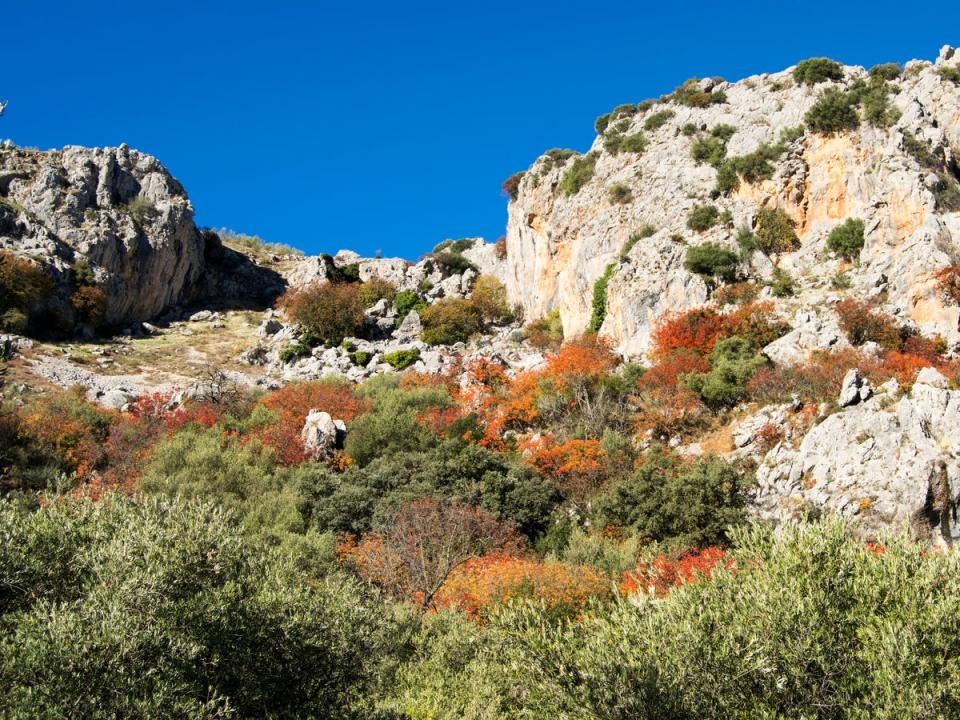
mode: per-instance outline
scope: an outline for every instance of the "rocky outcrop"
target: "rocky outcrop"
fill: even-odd
[[[960,58],[947,48],[935,63],[911,61],[891,84],[889,100],[899,117],[889,128],[862,121],[858,129],[829,136],[805,132],[786,141],[768,179],[742,180],[735,191],[713,197],[718,171],[690,156],[692,144],[720,124],[735,128],[726,146],[727,157],[742,156],[778,143],[787,129],[804,127],[804,116],[826,88],[848,89],[869,76],[863,67],[845,67],[843,81],[809,86],[795,83],[789,71],[753,76],[732,84],[715,79],[698,82],[701,90],[724,93],[726,101],[695,108],[664,98],[648,109],[614,119],[617,128],[597,137],[589,151],[596,159],[592,178],[570,196],[561,183],[577,159],[546,154],[529,167],[510,206],[506,239],[508,290],[530,320],[558,308],[566,336],[583,332],[591,317],[594,285],[612,263],[616,268],[607,285],[607,314],[601,330],[625,356],[641,356],[647,351],[650,327],[663,314],[706,302],[709,294],[701,279],[684,269],[686,246],[711,241],[735,249],[734,237],[740,227],[752,227],[760,208],[782,208],[795,223],[800,247],[771,259],[755,252],[750,272],[759,278],[768,277],[775,262],[798,281],[798,310],[815,311],[831,291],[829,279],[844,269],[856,294],[885,301],[886,309],[929,334],[939,334],[952,345],[960,344],[960,310],[936,293],[934,272],[960,260],[960,215],[934,191],[940,181],[956,182],[956,153],[960,145],[960,95],[957,85],[939,73],[942,68],[959,66]],[[828,232],[851,216],[865,222],[865,244],[857,265],[846,264],[825,249]],[[693,231],[685,224],[693,206],[711,203],[730,218],[705,231]],[[807,341],[835,343],[832,333],[808,328],[772,350],[805,353]],[[647,143],[642,153],[607,149],[612,132],[644,133]],[[620,257],[631,235],[648,225],[658,232],[638,240],[626,256]],[[668,111],[658,126],[645,128],[652,115]],[[620,185],[622,203],[608,194],[613,185]],[[926,160],[917,153],[917,140],[930,153]]]
[[[181,185],[167,171],[157,159],[126,147],[95,149],[72,147],[46,152],[8,148],[0,151],[0,247],[36,259],[51,269],[59,281],[61,312],[69,317],[70,267],[80,259],[88,260],[98,286],[104,290],[108,299],[107,321],[116,324],[153,317],[166,308],[189,300],[204,269],[204,242],[193,222],[193,209]]]
[[[46,152],[8,147],[0,149],[0,248],[27,257],[44,267],[54,277],[56,293],[46,308],[65,330],[73,324],[74,314],[70,299],[81,281],[72,269],[84,263],[92,274],[82,280],[103,289],[107,302],[105,324],[115,326],[150,319],[173,307],[210,302],[222,307],[263,307],[272,303],[286,286],[280,274],[254,263],[248,256],[224,246],[215,232],[198,230],[193,221],[193,208],[181,184],[153,157],[122,145],[117,148],[72,147]]]
[[[831,512],[850,517],[869,536],[890,528],[909,525],[914,535],[942,544],[960,538],[957,511],[960,501],[960,391],[949,390],[947,379],[933,368],[920,371],[911,390],[900,397],[896,381],[887,382],[873,397],[858,392],[856,404],[831,415],[810,430],[796,448],[783,441],[769,451],[758,470],[758,488],[754,503],[761,517],[782,521],[812,513]],[[859,373],[853,373],[846,385],[854,386]]]

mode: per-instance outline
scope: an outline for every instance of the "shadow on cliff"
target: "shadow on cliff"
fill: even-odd
[[[204,273],[195,286],[191,302],[192,307],[215,310],[263,310],[273,307],[276,300],[287,288],[286,281],[278,272],[258,264],[246,255],[224,245],[216,232],[203,231],[205,267]]]

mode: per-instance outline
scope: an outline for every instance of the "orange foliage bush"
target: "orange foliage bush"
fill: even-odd
[[[726,328],[724,317],[714,309],[705,307],[665,315],[654,329],[651,336],[652,344],[652,356],[656,359],[664,358],[679,350],[691,350],[704,357],[708,355]]]
[[[652,354],[655,359],[664,358],[679,350],[692,351],[704,357],[708,355],[719,340],[735,335],[749,339],[758,350],[789,331],[789,325],[773,315],[773,305],[768,302],[746,304],[723,315],[711,307],[701,307],[682,312],[665,315],[654,329],[651,336],[653,349]]]
[[[553,481],[566,498],[576,501],[586,499],[598,489],[605,475],[606,457],[598,439],[573,439],[558,443],[552,435],[548,434],[526,440],[518,448],[523,454],[525,461],[540,473]]]
[[[551,382],[556,392],[563,394],[575,390],[585,382],[600,379],[614,369],[620,360],[613,352],[609,341],[594,334],[587,334],[566,342],[557,353],[548,356],[546,369],[543,373],[544,378]]]
[[[92,473],[102,467],[107,458],[105,445],[111,426],[117,419],[117,414],[97,408],[76,397],[69,395],[56,395],[37,400],[22,411],[20,417],[20,432],[36,441],[54,457],[73,471],[78,479],[88,479]]]
[[[580,612],[592,597],[607,597],[610,593],[610,583],[603,574],[588,566],[575,566],[556,561],[541,561],[535,558],[514,556],[502,553],[493,553],[467,561],[451,575],[437,594],[434,604],[439,608],[459,608],[475,619],[482,619],[487,611],[516,599],[527,599],[542,602],[548,612],[556,616],[573,616]]]
[[[960,304],[960,265],[954,265],[945,267],[938,271],[935,275],[937,289],[944,301]]]
[[[647,370],[638,381],[635,399],[638,408],[637,428],[641,433],[652,429],[657,436],[672,435],[702,416],[706,409],[698,395],[687,388],[678,380],[687,373],[709,371],[709,365],[705,358],[693,350],[683,349],[673,351]]]
[[[711,546],[701,550],[696,550],[677,556],[659,555],[651,562],[640,562],[637,568],[624,574],[620,587],[621,591],[627,594],[638,592],[645,592],[663,598],[674,588],[703,579],[711,579],[714,568],[721,562],[728,570],[734,567],[733,561],[722,548]]]

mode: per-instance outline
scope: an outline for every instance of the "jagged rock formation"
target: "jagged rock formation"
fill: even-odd
[[[724,93],[726,101],[695,108],[665,98],[644,110],[612,119],[606,133],[597,137],[590,150],[596,164],[589,182],[569,196],[562,182],[578,159],[546,154],[536,161],[520,181],[516,199],[510,203],[507,235],[508,289],[530,319],[559,308],[566,335],[581,333],[589,324],[594,284],[611,263],[616,268],[607,285],[607,308],[602,330],[626,356],[642,356],[648,348],[650,328],[661,314],[704,304],[709,296],[702,279],[682,267],[687,246],[712,241],[735,249],[736,228],[753,226],[760,208],[782,208],[795,223],[801,246],[774,258],[754,253],[751,272],[760,279],[770,276],[773,260],[798,280],[800,293],[794,308],[813,308],[828,299],[830,278],[846,265],[824,249],[828,232],[850,216],[865,222],[865,244],[858,264],[847,269],[854,293],[885,299],[888,310],[953,344],[960,342],[960,308],[945,304],[934,290],[933,272],[960,259],[960,217],[953,207],[939,207],[935,186],[945,175],[952,184],[957,176],[956,153],[960,145],[960,87],[940,71],[959,67],[960,57],[946,47],[935,64],[913,60],[889,84],[889,102],[900,115],[889,128],[862,121],[856,130],[829,135],[810,132],[786,140],[769,179],[741,180],[737,189],[710,199],[718,178],[715,168],[690,156],[692,144],[721,124],[735,128],[726,145],[726,157],[742,156],[779,142],[784,131],[803,126],[806,113],[827,88],[847,89],[869,76],[863,67],[844,67],[842,81],[809,85],[796,83],[789,70],[750,77],[733,84],[716,79],[698,81],[697,90]],[[707,202],[730,214],[730,220],[699,233],[685,224],[693,207]],[[643,152],[617,151],[617,136],[646,135]],[[646,225],[658,232],[637,242],[621,260],[628,238]],[[650,123],[652,117],[666,109],[667,118]],[[929,152],[926,162],[918,156],[918,146]]]
[[[42,152],[12,148],[0,151],[0,246],[47,263],[64,285],[69,282],[69,268],[76,260],[87,258],[108,299],[108,322],[117,323],[153,317],[169,306],[187,301],[204,269],[204,244],[193,222],[193,209],[182,187],[155,158],[124,146],[102,149],[67,147],[58,151]],[[61,303],[66,314],[70,303]]]
[[[181,184],[153,157],[122,145],[117,148],[68,147],[47,152],[6,147],[0,150],[0,249],[7,249],[41,263],[54,277],[57,294],[49,303],[67,327],[72,324],[73,312],[68,298],[77,286],[70,269],[81,259],[88,262],[97,286],[105,292],[107,301],[106,322],[114,326],[152,318],[169,308],[213,298],[221,304],[236,300],[264,304],[272,301],[285,285],[279,275],[254,265],[248,258],[223,246],[215,233],[200,232],[193,222],[193,208]]]
[[[771,449],[758,470],[757,508],[762,517],[782,521],[811,512],[831,511],[853,518],[868,534],[908,524],[915,535],[941,543],[955,541],[960,535],[956,514],[960,503],[960,392],[949,390],[946,378],[931,367],[920,372],[910,392],[901,397],[895,380],[883,385],[877,395],[869,396],[834,414],[815,426],[796,447],[785,441]]]

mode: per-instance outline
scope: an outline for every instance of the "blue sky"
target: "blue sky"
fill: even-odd
[[[691,76],[720,75],[730,79],[784,68],[807,56],[825,55],[859,65],[935,57],[942,43],[960,44],[960,3],[807,2],[641,4],[542,2],[427,3],[211,2],[38,2],[23,0],[3,8],[1,97],[10,101],[0,134],[24,146],[129,145],[158,156],[189,191],[200,225],[232,228],[316,253],[344,248],[416,258],[444,238],[483,235],[491,241],[503,233],[507,214],[500,182],[550,147],[587,148],[593,138],[593,118],[618,104],[661,95]]]

